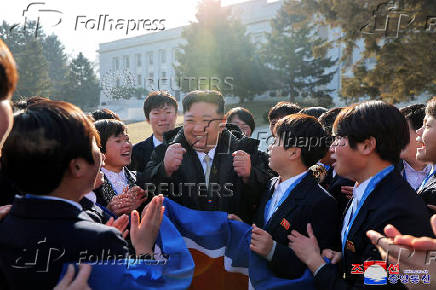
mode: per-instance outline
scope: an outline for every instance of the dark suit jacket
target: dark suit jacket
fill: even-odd
[[[363,279],[363,275],[351,275],[352,264],[362,264],[367,260],[382,260],[378,250],[371,243],[367,237],[366,232],[371,229],[381,233],[387,224],[392,224],[403,234],[408,234],[416,236],[425,236],[434,237],[429,222],[429,216],[424,203],[405,180],[401,176],[398,171],[394,170],[378,183],[373,192],[369,195],[352,225],[347,239],[354,244],[354,251],[347,249],[344,250],[344,256],[340,265],[325,265],[314,278],[317,289],[325,290],[329,289],[333,290],[344,289],[364,288]],[[384,286],[377,286],[378,288],[382,289]]]
[[[268,190],[263,196],[256,215],[256,225],[265,229],[277,243],[271,262],[269,264],[273,272],[279,277],[287,279],[295,279],[300,277],[306,268],[306,265],[302,263],[288,246],[288,236],[294,229],[303,234],[307,234],[307,223],[311,223],[315,234],[318,238],[320,249],[330,248],[338,250],[340,241],[339,236],[339,221],[336,202],[333,197],[318,185],[310,170],[307,174],[293,190],[288,197],[273,214],[269,223],[265,226],[264,219],[264,214],[267,201],[270,200],[274,191],[274,183],[279,182],[279,178],[272,178]],[[290,227],[287,229],[280,223],[285,219],[290,223]]]
[[[32,199],[15,199],[11,211],[0,224],[0,263],[1,271],[6,279],[6,288],[17,289],[52,289],[58,282],[63,264],[67,263],[93,261],[109,250],[111,255],[117,255],[125,257],[128,253],[127,243],[121,236],[120,232],[114,228],[93,222],[86,213],[65,201]],[[35,260],[38,249],[38,256]]]
[[[130,171],[136,171],[137,183],[141,188],[145,189],[144,184],[149,181],[146,179],[145,170],[146,165],[151,158],[151,155],[155,147],[153,141],[153,134],[144,141],[138,143],[133,146],[132,152],[131,163],[128,167]]]
[[[434,175],[432,176],[431,176],[423,187],[423,188],[417,191],[418,195],[422,198],[426,205],[435,205],[436,207],[436,176]],[[429,208],[428,207],[429,214],[435,214],[436,212],[435,212]]]
[[[333,178],[333,166],[328,171],[326,176],[324,180],[321,184],[336,200],[338,204],[338,211],[341,216],[343,214],[347,206],[349,200],[341,191],[341,186],[354,186],[354,182],[346,178],[342,177],[337,174]]]
[[[97,205],[92,202],[92,201],[85,197],[84,196],[80,202],[79,202],[83,209],[88,215],[91,219],[97,223],[102,223],[104,224],[110,219],[111,215],[110,215],[105,212]]]
[[[220,135],[211,169],[209,190],[206,190],[204,172],[195,150],[186,142],[182,126],[164,134],[164,143],[155,148],[146,169],[148,179],[157,187],[154,193],[163,193],[180,204],[196,210],[218,210],[236,214],[246,222],[251,222],[253,216],[261,194],[265,189],[268,182],[271,177],[270,169],[258,153],[258,147],[259,141],[254,139],[243,136],[239,139],[226,129]],[[179,143],[188,151],[184,154],[182,163],[178,170],[170,177],[166,176],[163,160],[168,146],[174,143]],[[237,150],[243,150],[251,155],[252,168],[249,181],[246,185],[233,169],[233,158],[232,153]],[[158,188],[162,184],[167,186]]]

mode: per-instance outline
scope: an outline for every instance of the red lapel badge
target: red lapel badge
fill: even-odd
[[[290,223],[284,218],[283,218],[280,224],[281,226],[287,230],[290,228]]]

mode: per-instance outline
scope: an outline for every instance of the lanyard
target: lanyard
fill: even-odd
[[[271,215],[268,214],[270,206],[271,206],[272,198],[268,200],[267,205],[266,203],[264,215],[265,223],[267,223],[270,219],[273,214],[282,203],[286,200],[290,193],[295,187],[295,186],[299,184],[299,183],[307,174],[307,172],[300,177],[291,184],[285,192],[280,201],[276,203],[272,212],[271,211]]]
[[[432,169],[423,181],[420,186],[418,190],[421,190],[423,188],[430,178],[436,174],[436,169],[435,171],[433,167]]]
[[[357,206],[357,209],[355,210],[351,219],[345,230],[344,235],[342,242],[342,253],[344,253],[344,249],[348,234],[352,226],[354,221],[358,214],[365,201],[372,191],[375,189],[376,185],[394,169],[394,165],[391,165],[379,172],[373,177],[368,185],[365,190],[361,200],[359,202]]]

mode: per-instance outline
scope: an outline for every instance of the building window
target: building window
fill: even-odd
[[[153,52],[149,52],[147,53],[148,63],[149,65],[153,65]]]
[[[112,69],[114,70],[118,70],[119,68],[119,61],[118,57],[113,57],[112,60]]]
[[[123,67],[125,68],[129,68],[130,66],[129,56],[123,56]]]
[[[162,49],[160,51],[159,49],[159,53],[160,63],[162,64],[166,63],[166,50]]]
[[[164,70],[162,73],[161,71],[161,76],[160,83],[164,85],[166,85],[168,83],[167,74]]]
[[[141,56],[141,54],[136,54],[136,63],[137,67],[141,67],[142,63]]]
[[[137,76],[137,84],[138,86],[142,86],[142,76],[143,75],[139,74]]]

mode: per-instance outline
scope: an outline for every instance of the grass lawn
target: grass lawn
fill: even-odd
[[[226,107],[226,111],[234,107],[241,106],[246,108],[251,111],[255,120],[256,126],[260,126],[267,123],[266,115],[270,107],[271,107],[277,103],[277,101],[257,101],[243,104],[233,104]],[[145,121],[134,123],[127,125],[128,129],[128,133],[132,144],[138,143],[148,137],[152,134],[152,130],[150,125]],[[180,114],[176,120],[176,127],[183,124],[183,115]]]

